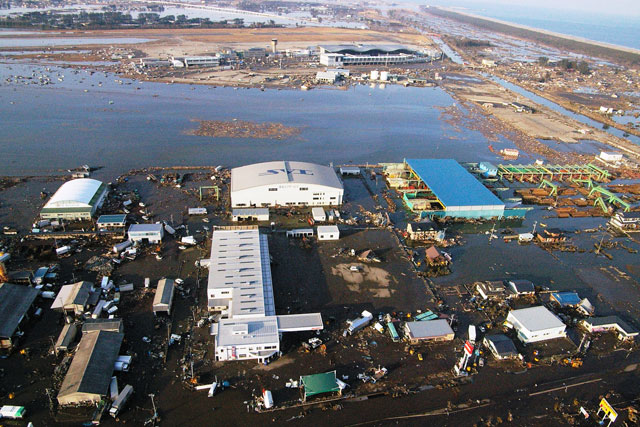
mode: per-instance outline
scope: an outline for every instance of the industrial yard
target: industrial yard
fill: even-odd
[[[574,41],[575,53],[557,38],[531,43],[514,29],[497,33],[450,11],[414,6],[264,4],[257,10],[226,9],[256,4],[186,5],[204,14],[233,12],[250,21],[176,18],[163,10],[180,4],[123,4],[91,15],[118,21],[87,24],[75,10],[30,14],[16,31],[0,32],[0,102],[9,123],[5,137],[6,170],[0,178],[0,416],[2,425],[194,425],[225,424],[342,425],[558,425],[637,424],[640,403],[638,335],[640,331],[640,162],[636,51]],[[16,24],[16,15],[1,15],[0,22]]]
[[[100,277],[106,273],[118,288],[117,318],[123,319],[124,342],[117,353],[132,356],[130,369],[117,373],[118,384],[130,384],[135,391],[127,407],[116,419],[125,422],[177,422],[188,407],[196,419],[207,416],[203,408],[213,401],[217,414],[233,416],[248,406],[260,411],[277,411],[250,416],[279,420],[296,419],[296,413],[309,414],[319,405],[350,413],[344,402],[381,396],[408,396],[463,387],[476,375],[486,376],[490,372],[547,371],[548,365],[560,366],[606,356],[612,348],[632,350],[634,343],[607,335],[589,335],[576,323],[569,334],[548,345],[528,347],[515,340],[514,352],[521,358],[499,360],[466,329],[475,324],[474,335],[508,331],[501,325],[510,310],[541,305],[557,310],[547,297],[573,289],[632,335],[638,330],[624,322],[640,311],[633,303],[626,307],[620,299],[637,280],[634,268],[607,270],[621,289],[602,288],[584,268],[578,274],[587,286],[571,286],[554,261],[579,255],[561,250],[566,243],[510,243],[503,229],[490,230],[506,237],[491,250],[499,254],[503,245],[515,245],[513,266],[494,270],[482,236],[464,231],[470,220],[457,220],[447,226],[447,241],[433,242],[452,255],[454,275],[428,279],[429,259],[422,251],[433,243],[416,243],[403,230],[415,217],[403,204],[397,173],[384,173],[381,168],[342,167],[344,173],[359,173],[354,176],[344,175],[344,206],[331,221],[339,224],[339,239],[323,241],[313,237],[290,238],[290,230],[305,230],[315,216],[304,206],[274,208],[259,230],[268,240],[276,315],[317,312],[322,316],[322,330],[282,334],[278,356],[261,365],[251,361],[215,361],[216,348],[209,326],[221,321],[218,314],[207,312],[206,268],[198,267],[211,251],[210,235],[220,230],[251,230],[251,221],[239,227],[230,220],[233,186],[234,173],[220,168],[147,169],[130,171],[113,182],[101,210],[129,211],[126,217],[164,221],[175,234],[164,232],[161,245],[138,243],[136,252],[124,251],[120,263],[109,262],[109,248],[122,239],[122,233],[72,237],[73,221],[59,234],[57,251],[43,229],[19,243],[5,232],[4,245],[11,258],[5,265],[9,274],[55,263],[58,274],[46,287],[55,290],[60,284],[86,280],[99,287]],[[65,320],[40,297],[35,305],[45,311],[24,326],[25,335],[7,361],[13,368],[4,370],[4,384],[15,385],[2,390],[29,408],[35,419],[53,418],[61,423],[100,417],[94,406],[71,408],[54,401],[70,359],[63,356],[67,350],[53,351],[51,325],[60,330]],[[300,403],[298,376],[331,371],[348,387],[337,394]],[[600,252],[615,260],[637,251],[635,239],[609,237],[605,246],[590,250],[588,232],[581,238],[575,229],[571,241],[583,258],[592,259]],[[503,185],[517,185],[525,203],[545,203],[524,197],[524,185],[548,193],[568,194],[563,189],[535,187],[535,169],[514,171],[500,165]],[[453,339],[414,341],[405,325],[431,324],[433,317],[451,325]],[[168,316],[155,315],[155,287],[167,276],[175,288]],[[540,251],[548,251],[545,276],[526,272],[526,258]],[[373,327],[347,335],[345,324],[363,313],[371,313]],[[529,291],[508,287],[509,269],[535,281]],[[12,191],[42,191],[42,182],[27,180],[2,191],[8,201]],[[472,362],[464,357],[463,344],[471,339],[482,351]],[[284,162],[284,171],[301,171],[300,180],[315,166]],[[220,382],[222,390],[211,400],[199,385]],[[448,209],[447,198],[432,176],[422,175],[426,185],[433,185]],[[485,298],[477,291],[483,282],[493,281],[492,296]],[[259,392],[268,389],[276,405],[266,409]],[[595,182],[602,179],[603,168],[571,173],[591,173]],[[38,211],[44,203],[35,206],[26,200],[11,203]],[[478,249],[488,255],[482,262],[469,263]],[[206,210],[206,216],[189,214],[192,205]],[[184,243],[188,234],[194,235],[195,248]],[[461,276],[478,279],[476,284],[458,281]],[[73,252],[55,256],[67,244]],[[416,160],[408,160],[410,167],[425,167]],[[586,351],[583,336],[595,345]],[[107,299],[113,299],[113,290],[102,291]],[[51,180],[46,186],[52,190],[60,183]],[[12,223],[13,228],[24,229],[25,223]],[[464,272],[475,264],[476,274]],[[469,370],[455,370],[469,362]],[[153,418],[153,404],[157,409],[159,418]],[[544,176],[557,183],[557,176]],[[398,166],[384,166],[390,172]]]

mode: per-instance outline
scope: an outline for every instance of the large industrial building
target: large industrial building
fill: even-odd
[[[325,66],[332,67],[367,65],[388,65],[403,64],[419,62],[426,62],[428,59],[440,57],[438,51],[417,51],[401,45],[325,45],[319,46],[320,52],[320,63]]]
[[[86,178],[82,178],[69,181],[63,184],[50,199],[45,205],[41,211],[41,218],[46,219],[89,220],[93,217],[97,209],[101,207],[105,199],[108,192],[107,186],[103,183],[97,180]]]
[[[84,333],[77,350],[61,386],[57,399],[60,405],[69,405],[89,403],[99,403],[107,394],[114,368],[124,336],[123,333],[102,330]]]
[[[389,165],[385,170],[390,185],[398,189],[403,195],[403,200],[412,211],[421,213],[425,216],[434,216],[460,218],[478,218],[482,219],[501,218],[505,215],[505,204],[479,181],[468,171],[456,161],[452,159],[408,159],[401,165]]]
[[[326,166],[303,162],[287,161],[274,161],[270,162],[259,163],[231,169],[231,201],[232,207],[258,207],[302,205],[307,206],[317,205],[315,206],[341,205],[344,192],[343,185],[333,168]]]
[[[271,273],[267,236],[259,233],[258,227],[247,226],[245,227],[228,227],[214,230],[212,234],[212,244],[207,291],[209,310],[221,313],[221,320],[212,325],[211,333],[215,336],[215,356],[217,361],[243,360],[254,359],[263,364],[280,353],[280,333],[287,332],[322,330],[323,324],[320,313],[285,315],[276,315]]]

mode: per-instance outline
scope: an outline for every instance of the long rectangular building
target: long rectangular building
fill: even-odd
[[[280,354],[280,333],[287,332],[321,330],[323,325],[320,313],[276,316],[267,236],[260,234],[257,226],[245,227],[226,227],[214,230],[212,234],[212,244],[207,291],[208,305],[209,310],[222,313],[221,321],[212,325],[211,333],[215,336],[215,358],[219,361],[257,359],[260,363],[266,362]]]
[[[405,162],[408,175],[406,188],[403,197],[407,205],[414,211],[433,211],[433,215],[462,218],[480,218],[487,219],[503,217],[505,208],[504,203],[455,160],[451,159],[407,159]]]
[[[123,333],[102,330],[87,333],[83,335],[57,397],[58,403],[63,405],[99,403],[107,393],[113,372],[115,363],[124,337]]]

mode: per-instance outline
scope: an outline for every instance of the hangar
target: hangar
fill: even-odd
[[[41,211],[41,218],[48,219],[90,220],[95,213],[102,205],[108,192],[107,185],[95,179],[85,178],[68,181],[64,183],[56,192],[45,205]]]
[[[342,205],[344,190],[343,185],[332,167],[303,162],[289,161],[273,161],[239,167],[231,170],[231,201],[232,207],[253,207],[292,206],[296,205],[313,206]]]

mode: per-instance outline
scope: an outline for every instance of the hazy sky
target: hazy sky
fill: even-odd
[[[436,3],[443,5],[448,3],[453,6],[468,4],[473,4],[480,7],[484,4],[503,4],[512,8],[516,8],[520,5],[553,9],[576,10],[618,15],[640,15],[640,0],[609,0],[605,1],[599,0],[463,0],[459,1],[453,0],[440,0]],[[638,37],[640,37],[640,28],[638,31]],[[429,0],[425,1],[429,5]]]

